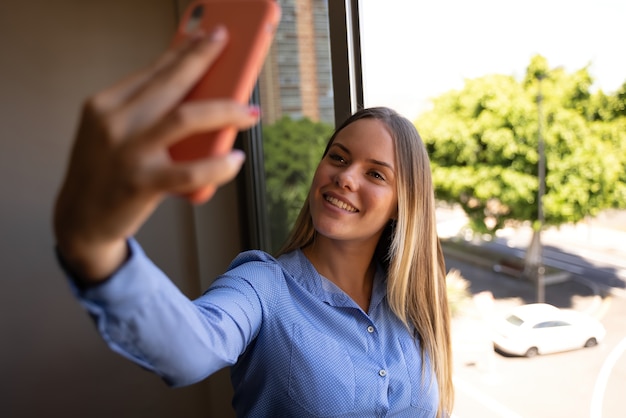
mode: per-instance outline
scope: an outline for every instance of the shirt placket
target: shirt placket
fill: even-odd
[[[380,336],[376,326],[368,315],[367,319],[368,324],[365,329],[369,343],[372,361],[375,366],[371,368],[372,378],[377,383],[372,387],[376,387],[376,392],[369,395],[376,398],[376,417],[385,417],[389,410],[388,392],[389,388],[389,373]]]

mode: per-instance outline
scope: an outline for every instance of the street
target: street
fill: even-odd
[[[618,223],[609,221],[550,229],[542,235],[544,263],[548,266],[569,273],[569,279],[545,285],[545,300],[556,306],[584,311],[600,319],[607,331],[606,339],[596,347],[529,358],[507,356],[494,351],[491,341],[489,321],[516,305],[536,302],[536,287],[529,282],[496,272],[489,265],[453,252],[446,254],[447,269],[457,269],[469,283],[469,290],[475,300],[453,319],[452,335],[455,360],[455,377],[456,399],[453,418],[525,417],[608,418],[624,417],[623,400],[626,383],[626,248],[626,229],[623,212]],[[522,258],[532,235],[528,227],[500,231],[493,239],[481,241],[479,245],[496,253]],[[463,236],[463,216],[456,211],[438,212],[440,235],[446,238]]]
[[[559,417],[575,418],[592,417],[614,418],[623,417],[623,389],[626,384],[626,353],[617,352],[617,360],[606,373],[606,383],[599,381],[600,373],[609,356],[621,345],[626,337],[626,298],[612,297],[602,302],[602,322],[607,330],[605,341],[597,347],[535,357],[531,359],[520,357],[509,357],[494,351],[490,341],[488,325],[478,316],[455,319],[453,327],[453,342],[455,349],[455,376],[456,398],[454,418],[479,417],[483,418],[508,417],[550,418]],[[522,302],[519,298],[508,298],[495,301],[494,312],[502,314],[510,307]],[[452,261],[448,263],[466,273],[471,267]],[[600,407],[592,411],[592,399]],[[550,288],[548,288],[548,301],[550,301]]]

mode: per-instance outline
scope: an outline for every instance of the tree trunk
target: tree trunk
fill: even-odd
[[[541,241],[541,228],[534,229],[530,244],[526,252],[524,260],[524,269],[523,276],[536,284],[537,292],[537,303],[543,303],[545,298],[544,293],[544,277],[543,273],[544,269],[543,264],[543,247]]]
[[[526,252],[524,259],[524,269],[523,276],[534,281],[536,279],[538,267],[542,264],[542,254],[541,231],[538,229],[534,229],[530,244]]]

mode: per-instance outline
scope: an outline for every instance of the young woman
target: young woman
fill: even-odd
[[[231,124],[244,129],[257,121],[258,110],[223,100],[180,104],[180,100],[224,46],[227,34],[221,29],[169,52],[154,66],[93,97],[86,104],[67,174],[55,207],[55,230],[59,260],[73,281],[77,296],[94,318],[105,341],[115,351],[157,374],[174,387],[193,383],[226,366],[232,366],[233,405],[239,417],[376,416],[434,417],[451,414],[453,400],[450,335],[444,264],[435,226],[434,199],[428,156],[412,123],[387,108],[364,109],[349,118],[332,136],[314,176],[308,199],[278,259],[260,251],[242,252],[201,297],[190,302],[146,256],[132,236],[168,193],[186,193],[206,184],[221,184],[234,176],[243,161],[237,150],[224,157],[180,165],[167,158],[167,146],[188,134]]]

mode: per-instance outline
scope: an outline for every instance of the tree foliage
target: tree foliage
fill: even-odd
[[[333,126],[319,122],[314,122],[306,118],[294,120],[286,116],[273,124],[263,128],[264,154],[265,164],[267,199],[270,222],[271,238],[273,251],[279,248],[294,222],[302,206],[306,199],[313,174],[322,155],[325,146],[332,133]]]
[[[539,121],[541,116],[541,134],[545,144],[546,168],[546,186],[543,204],[546,223],[556,225],[567,222],[577,222],[589,215],[593,216],[605,208],[626,208],[626,83],[614,94],[606,94],[602,91],[592,92],[593,80],[586,67],[568,74],[561,68],[551,69],[544,57],[538,55],[532,58],[523,81],[510,76],[495,74],[465,81],[464,89],[450,91],[433,100],[433,109],[422,114],[416,123],[430,153],[438,198],[450,202],[459,202],[468,215],[474,229],[483,232],[494,232],[510,220],[523,221],[537,219]]]

